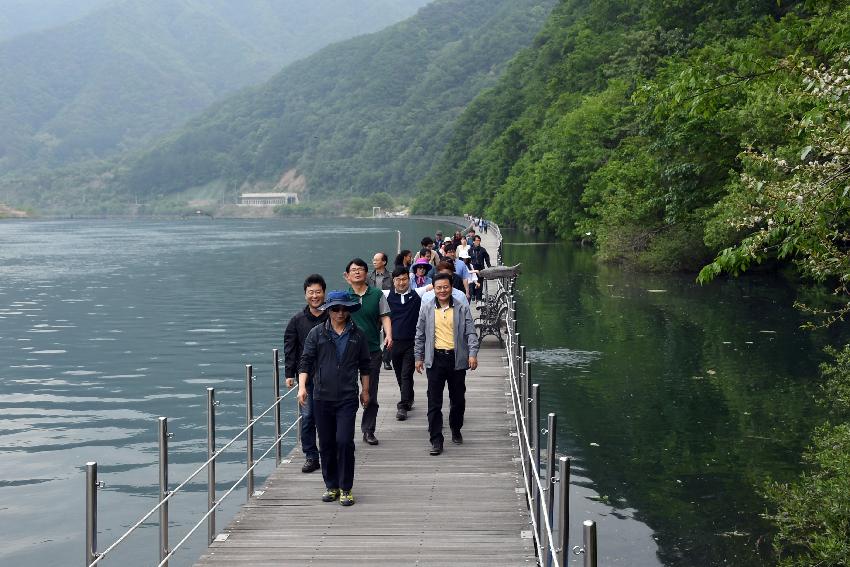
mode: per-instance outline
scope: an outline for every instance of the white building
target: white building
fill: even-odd
[[[239,196],[239,206],[271,206],[299,204],[298,193],[244,193]]]

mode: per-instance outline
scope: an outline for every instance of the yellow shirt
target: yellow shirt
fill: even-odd
[[[435,302],[435,348],[449,350],[454,349],[453,326],[453,319],[454,311],[453,307],[449,307],[443,308],[439,306],[439,302]]]

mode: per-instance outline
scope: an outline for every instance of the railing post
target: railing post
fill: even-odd
[[[559,540],[557,548],[558,563],[559,567],[566,567],[566,563],[569,537],[569,493],[571,461],[570,457],[562,456],[559,459],[559,500],[558,508],[559,512],[558,523],[559,527],[558,532],[559,536]]]
[[[208,519],[208,544],[213,542],[216,534],[216,518],[215,509],[217,505],[216,498],[216,461],[212,458],[215,453],[215,388],[207,388],[207,456],[210,461],[207,468],[208,478],[208,511],[212,511]]]
[[[584,559],[584,567],[597,567],[597,531],[596,522],[589,520],[583,521],[583,539],[584,547],[583,551]]]
[[[556,428],[556,413],[549,413],[547,423],[547,456],[546,475],[543,477],[546,482],[546,502],[545,511],[546,519],[551,529],[553,525],[554,482],[555,478]],[[546,555],[548,559],[550,555],[547,549]],[[543,565],[549,565],[549,559]],[[554,539],[550,543],[554,545]],[[548,532],[546,536],[548,539]]]
[[[98,487],[97,474],[97,462],[86,462],[86,537],[85,564],[88,567],[97,557],[97,491]]]
[[[295,428],[294,426],[295,434],[296,448],[301,449],[301,422],[299,422]],[[297,420],[301,415],[301,407],[297,395],[293,396],[295,403],[295,419]],[[296,374],[296,386],[297,388],[299,378]]]
[[[540,388],[539,384],[532,384],[532,398],[530,410],[530,440],[532,449],[530,466],[533,483],[533,512],[535,520],[538,520],[538,528],[539,530],[540,507],[542,495],[537,488],[537,481],[539,477],[540,447],[539,449],[539,414]],[[537,533],[538,539],[541,534]]]
[[[161,503],[168,495],[168,438],[167,417],[158,417],[158,424],[159,456],[159,482],[160,486],[159,497]],[[168,531],[169,513],[169,502],[164,502],[159,509],[159,563],[163,562],[169,551]],[[163,566],[165,567],[169,566],[167,562]]]
[[[280,466],[282,460],[281,419],[280,396],[280,373],[279,350],[273,348],[273,381],[274,399],[276,406],[274,411],[275,427],[275,444],[276,466]]]
[[[530,406],[529,401],[531,394],[531,379],[528,373],[528,361],[523,365],[522,382],[522,388],[523,394],[521,402],[522,404],[522,410],[523,424],[530,444],[531,438],[531,416],[528,414]],[[526,454],[525,479],[529,486],[533,486],[534,475],[531,471],[531,449]]]
[[[246,426],[248,426],[246,437],[246,470],[250,471],[247,477],[247,499],[249,502],[254,490],[254,471],[252,470],[253,462],[253,368],[251,364],[246,364]]]

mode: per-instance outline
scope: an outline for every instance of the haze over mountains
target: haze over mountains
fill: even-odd
[[[204,0],[113,0],[39,1],[17,2],[7,0],[0,5],[5,33],[63,23],[58,27],[27,33],[0,43],[0,171],[59,166],[83,159],[98,158],[143,145],[182,123],[217,100],[245,86],[265,80],[286,65],[335,41],[377,30],[411,15],[428,0]]]
[[[58,26],[77,19],[114,0],[0,0],[0,42],[5,40],[34,31],[38,31]]]
[[[334,44],[285,68],[266,83],[221,101],[181,128],[150,146],[156,135],[191,115],[202,103],[251,80],[267,69],[270,56],[245,56],[269,51],[257,43],[274,44],[260,31],[247,35],[248,26],[274,28],[273,17],[261,18],[269,5],[283,2],[253,0],[250,22],[241,27],[233,24],[236,14],[227,12],[228,1],[154,0],[157,16],[127,0],[91,14],[105,31],[99,39],[79,39],[91,48],[108,43],[126,46],[94,70],[103,76],[119,79],[120,89],[79,72],[68,60],[47,66],[55,72],[32,73],[22,85],[0,87],[14,94],[15,104],[0,105],[0,164],[18,169],[0,178],[0,200],[49,212],[122,212],[133,204],[169,201],[166,211],[204,201],[233,203],[239,190],[297,189],[310,198],[344,198],[381,192],[410,195],[444,147],[455,119],[480,92],[495,84],[508,61],[531,41],[558,0],[435,0],[408,19],[379,32]],[[17,60],[30,54],[14,41],[0,44],[0,72],[6,64],[24,76],[29,68]],[[336,14],[337,21],[356,4],[362,4],[358,18],[382,5],[400,10],[401,0],[346,0],[347,8]],[[131,34],[130,23],[144,16],[152,18],[148,35],[124,42],[120,31]],[[331,25],[314,2],[302,17],[318,28]],[[69,88],[69,96],[44,98],[41,83]],[[120,112],[129,106],[144,111],[144,121]],[[178,40],[184,35],[192,40],[193,57],[182,57],[190,50]],[[64,27],[62,41],[79,26],[80,22]],[[230,44],[248,45],[244,51],[232,50]],[[343,0],[324,0],[320,5],[327,7]],[[124,150],[107,162],[97,159]],[[46,48],[49,53],[62,52],[56,46]],[[166,70],[160,61],[175,61]],[[45,31],[45,43],[56,40]]]

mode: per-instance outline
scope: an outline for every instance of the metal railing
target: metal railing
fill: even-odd
[[[538,562],[541,567],[566,567],[569,547],[569,496],[571,457],[556,455],[557,417],[555,413],[548,413],[546,428],[540,428],[540,385],[531,382],[526,347],[521,345],[517,325],[517,304],[514,296],[515,278],[498,280],[497,293],[502,290],[507,304],[504,336],[513,415],[518,439],[524,491],[529,512],[531,530]],[[573,546],[572,554],[584,556],[584,567],[597,567],[596,523],[588,519],[583,524],[583,546]],[[541,435],[546,439],[545,466],[541,468]],[[501,237],[498,258],[501,265]],[[498,227],[491,223],[490,227],[498,231]]]
[[[86,462],[86,537],[85,566],[96,567],[154,514],[158,512],[159,535],[158,542],[159,567],[167,567],[169,560],[202,525],[207,522],[207,544],[212,543],[216,536],[216,508],[246,480],[247,501],[254,496],[254,471],[256,466],[274,450],[277,466],[282,462],[282,439],[301,422],[300,412],[296,412],[296,419],[282,432],[280,407],[283,400],[298,390],[292,389],[280,396],[280,362],[278,349],[273,349],[273,378],[274,402],[255,418],[253,414],[253,368],[251,364],[246,365],[246,426],[220,448],[215,451],[215,409],[216,405],[214,388],[207,388],[207,460],[171,491],[168,487],[168,439],[173,435],[168,432],[167,417],[158,417],[159,465],[159,501],[109,546],[101,552],[97,552],[97,490],[106,486],[97,477],[97,462]],[[206,468],[207,472],[207,511],[174,547],[169,550],[169,535],[168,518],[170,501]],[[246,470],[220,498],[216,500],[216,460],[242,436],[246,436]],[[254,459],[254,426],[270,413],[274,413],[275,437],[273,443],[259,458]]]

